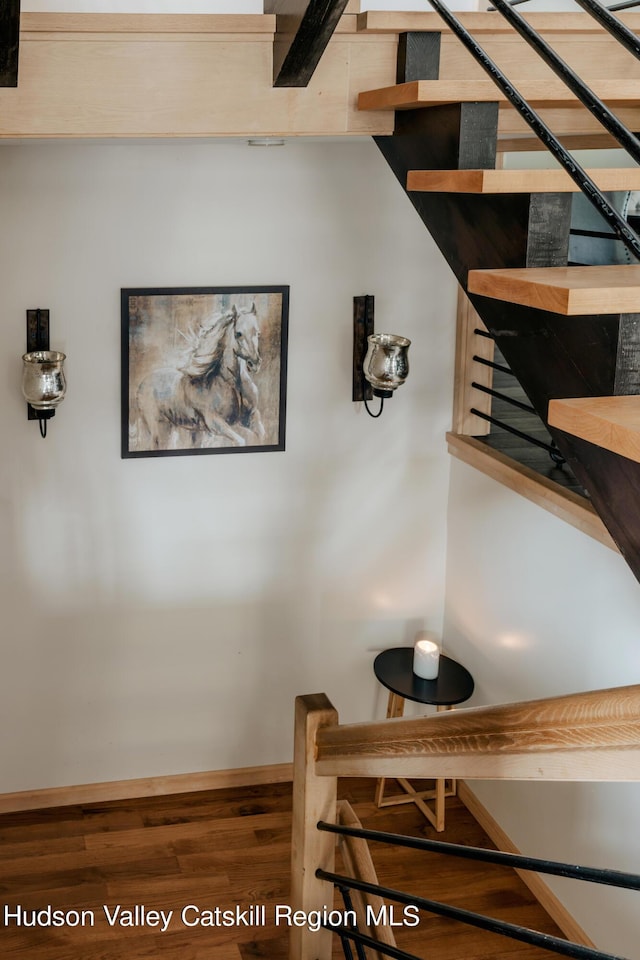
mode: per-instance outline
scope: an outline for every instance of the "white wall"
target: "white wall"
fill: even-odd
[[[300,693],[326,690],[346,720],[370,719],[382,700],[372,675],[373,649],[401,642],[422,626],[441,628],[444,591],[445,515],[449,468],[443,435],[448,426],[456,288],[433,243],[373,143],[357,143],[290,143],[282,148],[250,148],[243,143],[179,145],[33,145],[0,147],[0,239],[3,442],[0,503],[2,657],[0,712],[5,735],[0,746],[0,792],[51,786],[287,761],[291,755],[293,698]],[[120,290],[121,286],[291,284],[287,443],[286,453],[120,460]],[[352,297],[363,292],[376,295],[376,327],[410,336],[413,373],[377,422],[351,401]],[[68,353],[69,392],[44,441],[27,419],[19,388],[26,308],[50,308],[53,346]]]
[[[473,672],[476,682],[473,705],[516,701],[640,682],[640,587],[619,555],[459,461],[453,461],[450,493],[445,646]],[[640,784],[473,783],[473,790],[520,849],[530,855],[637,872],[640,853],[637,819],[640,802]],[[640,923],[635,894],[554,878],[548,882],[599,947],[635,960],[640,956]]]

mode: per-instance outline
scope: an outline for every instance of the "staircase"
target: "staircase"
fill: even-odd
[[[406,33],[400,37],[396,84],[359,93],[361,111],[394,111],[394,132],[374,139],[578,480],[585,488],[636,577],[640,579],[640,268],[640,241],[601,192],[638,190],[639,169],[582,171],[560,143],[566,134],[577,147],[593,145],[594,122],[600,123],[640,161],[640,142],[604,107],[611,104],[631,129],[640,129],[640,80],[626,77],[595,80],[590,91],[568,69],[560,71],[562,82],[526,78],[520,85],[526,101],[439,0],[429,2],[494,80],[482,82],[444,64],[445,79],[441,77],[441,33]],[[590,960],[621,960],[587,946],[544,937],[526,929],[494,925],[490,918],[379,886],[363,845],[366,841],[397,842],[451,856],[506,857],[503,853],[446,848],[447,844],[364,832],[336,802],[336,777],[618,781],[640,780],[640,686],[633,686],[527,703],[465,709],[435,717],[342,725],[323,693],[299,698],[296,703],[292,876],[292,903],[303,915],[320,914],[333,902],[333,886],[345,897],[345,920],[326,920],[315,934],[303,925],[291,931],[290,960],[330,960],[333,932],[341,939],[345,957],[364,956],[417,960],[394,944],[393,930],[374,931],[351,907],[351,897],[380,897],[491,930],[562,955]],[[629,266],[568,266],[572,194],[579,188],[603,215],[603,230],[622,239],[633,255]],[[496,170],[499,141],[522,133],[522,118],[554,153],[563,170]],[[519,858],[512,866],[639,890],[640,876],[601,874],[588,868]],[[349,875],[335,873],[336,835],[360,845],[341,851]],[[640,60],[640,45],[622,32],[615,39]],[[553,60],[548,51],[539,53],[547,65]],[[596,0],[577,0],[588,9]],[[500,10],[507,0],[493,0]]]
[[[638,781],[640,777],[640,685],[521,703],[462,709],[425,718],[401,718],[377,722],[339,725],[337,712],[323,693],[297,698],[294,743],[294,771],[291,902],[294,910],[325,917],[333,900],[333,885],[345,896],[345,919],[326,917],[321,928],[314,931],[302,924],[291,929],[290,960],[331,960],[333,932],[341,938],[345,957],[353,957],[350,942],[357,944],[359,958],[419,960],[397,947],[389,924],[370,923],[373,915],[381,916],[381,898],[478,927],[565,956],[590,960],[622,960],[592,947],[542,934],[462,909],[459,905],[443,904],[379,885],[366,844],[371,841],[386,843],[564,877],[640,890],[640,876],[548,861],[429,840],[363,831],[350,809],[337,802],[337,778],[361,776],[533,780]],[[335,874],[336,836],[353,841],[340,849],[346,874]]]
[[[634,395],[640,394],[640,264],[601,266],[567,266],[572,194],[581,188],[567,170],[496,170],[500,141],[522,128],[522,120],[505,93],[491,80],[452,78],[439,53],[446,48],[438,34],[409,33],[401,36],[396,85],[360,92],[358,106],[363,111],[395,111],[394,135],[376,137],[376,142],[539,415],[616,542],[635,576],[640,580],[640,408]],[[570,135],[573,145],[589,144],[595,120],[561,78],[545,81],[535,78],[519,82],[518,90],[559,139]],[[595,95],[635,129],[640,129],[640,81],[608,77],[590,82]],[[598,191],[639,190],[640,168],[587,170]]]

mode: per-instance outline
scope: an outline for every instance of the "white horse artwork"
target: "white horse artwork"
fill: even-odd
[[[131,428],[138,448],[150,449],[195,448],[211,446],[241,446],[264,443],[265,431],[259,407],[258,388],[253,378],[261,366],[259,323],[254,302],[251,307],[238,309],[234,306],[225,312],[217,314],[208,323],[183,335],[190,347],[186,359],[180,366],[156,368],[139,383],[135,398],[135,416]]]

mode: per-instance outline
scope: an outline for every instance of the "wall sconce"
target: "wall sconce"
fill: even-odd
[[[27,351],[23,356],[22,393],[28,404],[28,420],[38,419],[41,437],[47,437],[47,421],[55,415],[55,409],[64,398],[66,391],[66,382],[63,367],[66,358],[64,353],[49,350],[49,310],[38,309],[34,310],[27,310]]]
[[[364,402],[367,413],[375,419],[381,415],[385,399],[391,398],[398,387],[405,382],[409,372],[408,351],[411,341],[404,337],[393,334],[374,334],[374,297],[370,295],[354,297],[353,324],[353,378],[352,401],[357,402]],[[374,396],[379,397],[381,402],[377,413],[372,413],[367,402]]]

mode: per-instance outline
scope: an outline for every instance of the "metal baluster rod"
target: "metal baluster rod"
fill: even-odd
[[[640,238],[629,226],[625,219],[611,206],[593,181],[582,167],[562,145],[542,119],[533,109],[455,16],[441,0],[427,0],[430,4],[481,66],[489,75],[540,140],[555,157],[603,218],[608,222],[612,229],[634,256],[640,261]]]
[[[582,9],[597,20],[603,28],[607,31],[636,58],[640,59],[640,42],[634,33],[615,16],[611,13],[611,9],[604,6],[596,0],[574,0]]]
[[[640,0],[624,0],[622,2],[612,5],[608,9],[611,11],[615,11],[629,9],[640,5]]]
[[[518,400],[492,388],[486,386],[475,381],[471,381],[471,387],[491,396],[496,399],[500,400],[518,408],[526,412],[537,416],[537,413],[531,405]]]
[[[338,885],[342,885],[404,904],[414,906],[422,910],[462,922],[521,942],[528,943],[577,960],[626,960],[624,958],[606,953],[524,927],[489,917],[467,910],[424,898],[408,894],[398,890],[335,874],[318,868],[316,877]]]
[[[640,6],[640,0],[624,0],[624,1],[604,8],[605,10],[614,11],[629,9]],[[530,1],[528,0],[509,0],[510,6],[516,6]],[[490,5],[487,9],[488,12],[496,12],[496,7]],[[580,2],[580,0],[576,0],[576,2]]]
[[[519,5],[526,2],[529,2],[529,0],[509,0],[510,4],[513,6]],[[497,8],[495,6],[491,6],[487,8],[489,13],[490,12],[495,12]]]
[[[640,163],[640,142],[605,105],[590,88],[553,49],[506,0],[493,0],[495,7],[512,26],[538,54],[541,58],[568,87],[606,130],[624,147],[633,159]]]
[[[564,458],[560,454],[560,459],[556,460],[559,455],[558,449],[512,426],[506,422],[485,413],[472,406],[469,412],[473,414],[505,431],[510,433],[529,443],[547,451],[554,460],[554,462],[566,462]]]
[[[354,911],[354,908],[350,890],[342,885],[339,889],[342,896],[346,911]],[[341,938],[346,960],[353,960],[353,956],[348,939],[341,936]],[[358,960],[367,960],[363,946],[360,942],[356,940],[356,950]],[[354,929],[358,932],[357,924]]]
[[[358,945],[369,947],[378,953],[396,960],[420,960],[422,959],[401,949],[381,942],[359,931],[343,926],[327,924],[322,924],[322,926],[335,932],[343,941],[347,938],[352,939]]]
[[[515,377],[515,375],[509,367],[500,364],[494,361],[489,360],[478,355],[473,355],[473,361],[510,376]]]
[[[527,857],[521,854],[513,854],[465,845],[414,837],[320,821],[316,826],[320,830],[336,834],[361,838],[369,841],[430,852],[509,867],[516,869],[529,869],[540,873],[560,876],[635,890],[640,890],[640,875],[606,869]]]

